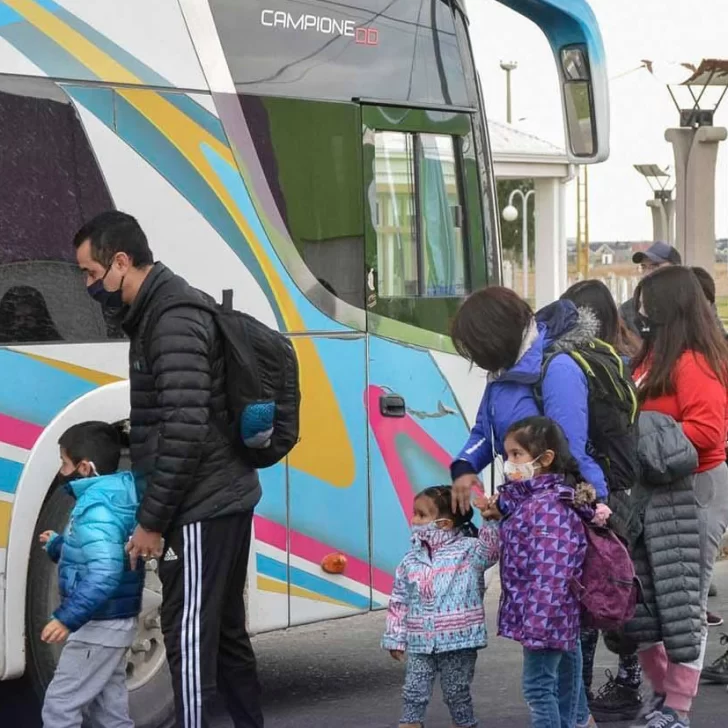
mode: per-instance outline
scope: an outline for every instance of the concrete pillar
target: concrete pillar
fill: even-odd
[[[558,290],[560,295],[569,287],[568,276],[567,222],[566,205],[566,200],[567,184],[572,178],[571,177],[564,179],[560,179],[558,184],[560,229],[559,236],[560,243],[558,251],[559,259],[559,277]]]
[[[696,128],[680,128],[668,129],[665,133],[665,139],[673,145],[676,175],[676,206],[675,245],[681,254],[685,265],[701,266],[713,275],[715,263],[715,174],[718,144],[728,138],[728,132],[725,128],[704,126]]]
[[[565,248],[565,239],[562,244],[561,237],[564,229],[561,222],[561,185],[558,179],[553,178],[535,179],[535,300],[537,309],[554,301],[560,294],[561,251]]]
[[[653,224],[653,242],[661,241],[668,242],[669,231],[668,228],[668,222],[665,208],[662,200],[656,199],[650,199],[645,204],[651,209]]]
[[[676,203],[674,198],[662,201],[663,206],[667,220],[667,237],[666,242],[673,246],[675,245],[675,240],[676,228],[675,221]]]

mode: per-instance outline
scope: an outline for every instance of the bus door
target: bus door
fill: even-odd
[[[470,375],[463,361],[455,355],[448,334],[450,321],[465,294],[487,283],[482,198],[470,112],[366,105],[362,106],[364,166],[368,355],[368,391],[370,482],[372,505],[372,558],[373,608],[384,605],[396,565],[407,548],[413,496],[427,486],[450,483],[449,462],[467,437],[468,428],[455,387],[479,400],[483,383]]]

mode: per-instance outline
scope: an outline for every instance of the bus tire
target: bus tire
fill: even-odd
[[[44,644],[40,639],[41,632],[58,603],[57,568],[34,538],[34,545],[30,554],[26,607],[27,661],[27,671],[35,691],[40,700],[52,678],[62,646]],[[137,728],[168,728],[174,725],[174,704],[169,670],[166,661],[162,660],[159,666],[146,682],[129,693],[130,714]],[[74,500],[61,488],[56,488],[48,496],[42,508],[36,527],[35,535],[45,530],[64,531]]]

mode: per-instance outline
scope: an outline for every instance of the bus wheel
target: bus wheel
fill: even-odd
[[[173,724],[174,705],[170,676],[165,657],[159,618],[159,608],[161,604],[161,585],[156,573],[156,563],[150,561],[147,566],[142,612],[139,618],[139,630],[132,647],[127,654],[127,682],[129,689],[130,714],[137,728],[167,728]],[[41,632],[58,603],[57,567],[47,557],[41,547],[34,542],[29,562],[26,614],[27,636],[27,670],[37,693],[41,698],[52,677],[61,649],[56,645],[48,645],[40,641]],[[45,530],[64,531],[74,500],[58,487],[47,497],[36,526],[35,535]]]

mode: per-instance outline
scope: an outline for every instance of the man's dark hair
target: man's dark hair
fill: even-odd
[[[466,359],[487,371],[494,372],[512,367],[516,363],[523,341],[524,336],[533,318],[533,312],[528,303],[512,290],[502,287],[492,287],[479,290],[472,294],[463,302],[452,323],[451,336],[453,344],[457,352]]]
[[[716,286],[713,278],[703,267],[692,267],[690,269],[700,285],[706,298],[711,305],[715,305],[716,295]]]
[[[135,268],[142,268],[154,264],[154,259],[146,235],[137,221],[134,217],[123,212],[111,210],[98,215],[84,225],[76,234],[73,241],[74,246],[77,250],[86,240],[90,241],[92,259],[104,266],[108,267],[117,253],[122,252],[128,255]]]
[[[85,460],[93,462],[99,475],[107,475],[117,471],[121,455],[121,445],[120,434],[116,427],[105,422],[89,421],[72,426],[62,434],[59,440],[59,445],[66,453],[74,465],[78,465],[81,461]]]

